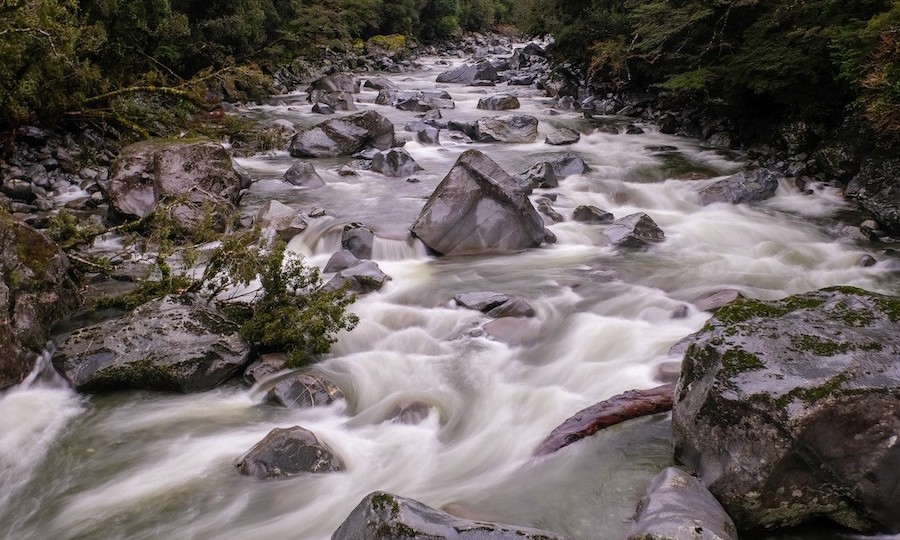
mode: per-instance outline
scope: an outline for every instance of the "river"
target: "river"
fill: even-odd
[[[360,298],[352,308],[362,321],[355,330],[341,334],[330,355],[317,366],[335,379],[348,398],[327,407],[292,411],[263,404],[263,395],[238,383],[194,396],[135,392],[98,396],[80,396],[47,372],[0,396],[0,537],[11,539],[327,539],[364,495],[381,489],[437,506],[453,503],[476,517],[554,530],[574,540],[621,537],[644,486],[670,460],[669,423],[665,414],[618,426],[537,462],[530,457],[534,448],[553,428],[580,409],[628,389],[654,387],[679,359],[667,352],[676,341],[702,327],[709,315],[689,303],[704,294],[730,288],[754,298],[773,299],[834,285],[853,285],[884,293],[900,294],[894,263],[874,247],[837,239],[837,221],[853,213],[835,188],[813,184],[811,195],[784,181],[773,199],[755,206],[700,205],[697,190],[712,181],[672,179],[689,171],[726,175],[743,167],[742,157],[704,148],[699,141],[662,134],[647,124],[642,135],[614,135],[593,130],[579,112],[551,110],[550,100],[534,89],[513,87],[523,106],[517,112],[541,119],[539,143],[514,145],[462,143],[443,135],[440,147],[410,142],[405,147],[424,169],[417,184],[364,171],[354,178],[336,174],[347,159],[313,160],[327,186],[316,190],[296,189],[278,180],[294,160],[283,152],[238,160],[257,181],[243,200],[249,210],[273,198],[307,212],[317,205],[327,212],[289,246],[321,266],[338,247],[342,225],[356,221],[370,226],[378,235],[373,257],[392,279],[381,291]],[[536,191],[532,198],[555,193],[554,207],[567,221],[549,226],[559,242],[518,254],[433,259],[407,232],[426,200],[463,150],[479,148],[511,173],[521,172],[545,156],[571,150],[586,160],[593,171],[564,180],[558,189]],[[232,462],[274,428],[297,425],[313,430],[345,460],[346,472],[263,482],[236,474]],[[642,210],[665,230],[666,241],[641,252],[618,252],[603,243],[602,227],[571,220],[574,207],[592,203],[621,217]],[[455,293],[492,290],[524,297],[537,309],[536,318],[518,321],[499,341],[485,334],[486,315],[452,306]],[[280,104],[252,107],[250,115],[311,125],[324,118],[310,113],[304,92],[278,97]],[[476,110],[478,98],[508,89],[446,85],[457,106],[443,117],[470,121],[492,113]],[[403,89],[429,89],[447,65],[426,57],[421,70],[389,77]],[[398,404],[421,400],[432,406],[429,418],[417,426],[385,421]],[[400,131],[416,114],[373,104],[376,93],[367,89],[357,96],[361,106],[389,116]],[[585,131],[579,143],[561,150],[542,143],[554,124]],[[856,264],[868,252],[881,261],[870,268]],[[675,157],[647,147],[676,146]]]

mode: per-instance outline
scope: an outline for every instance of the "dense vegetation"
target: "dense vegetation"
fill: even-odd
[[[203,99],[206,86],[193,84],[198,78],[232,87],[266,90],[255,77],[260,71],[269,73],[299,57],[314,57],[326,49],[341,50],[377,35],[398,33],[425,40],[445,38],[461,30],[476,31],[506,22],[513,16],[515,0],[213,0],[202,2],[187,0],[0,0],[0,129],[36,119],[53,119],[72,111],[110,117],[116,108],[135,105],[110,103],[124,93],[111,93],[130,87],[164,86],[185,92],[180,97],[192,102]]]
[[[781,118],[825,123],[839,121],[843,108],[851,103],[860,108],[868,119],[881,133],[900,132],[900,0],[531,0],[530,31],[553,34],[557,39],[556,54],[584,68],[584,76],[602,87],[640,89],[654,86],[682,99],[722,107],[735,118],[753,118],[772,127]]]

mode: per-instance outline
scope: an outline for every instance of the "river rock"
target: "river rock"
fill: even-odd
[[[611,244],[617,247],[634,248],[642,248],[654,243],[659,243],[665,240],[665,234],[647,214],[640,212],[616,220],[602,232],[609,239]]]
[[[579,174],[583,174],[591,170],[587,163],[580,157],[572,153],[565,153],[537,163],[527,170],[519,175],[519,177],[530,183],[534,188],[553,188],[559,186],[559,181],[569,176]]]
[[[569,128],[561,127],[550,133],[546,138],[545,143],[549,145],[559,146],[575,144],[580,141],[580,133]]]
[[[68,275],[68,259],[56,245],[35,229],[19,222],[0,209],[0,390],[21,383],[33,369],[38,356],[46,347],[49,336],[49,326],[55,320],[69,314],[79,307],[80,301],[78,289]]]
[[[543,222],[527,197],[527,187],[509,175],[492,160],[478,150],[470,150],[461,155],[451,170],[431,195],[412,229],[412,233],[423,241],[433,252],[450,255],[519,250],[540,246],[545,237]]]
[[[361,294],[380,290],[391,278],[383,272],[375,262],[371,261],[364,261],[360,263],[339,272],[328,282],[324,286],[329,289],[336,289],[342,287],[346,287],[348,291]]]
[[[498,80],[497,71],[488,61],[482,61],[475,64],[464,64],[451,70],[438,75],[436,82],[441,83],[470,84],[478,80],[489,81],[494,81]]]
[[[743,297],[739,291],[734,289],[725,289],[704,294],[692,301],[692,302],[698,310],[713,312],[726,305],[738,299]]]
[[[287,358],[285,354],[281,353],[269,353],[262,355],[248,366],[244,372],[243,377],[244,381],[249,385],[253,385],[268,377],[286,369],[287,365]]]
[[[578,222],[607,224],[614,222],[614,215],[611,213],[592,205],[582,205],[575,208],[573,212],[573,219]]]
[[[735,204],[760,202],[769,198],[774,194],[778,187],[779,176],[773,171],[766,169],[757,169],[757,170],[738,173],[728,178],[718,181],[700,191],[701,202],[705,205],[721,202]]]
[[[523,299],[500,293],[487,292],[460,293],[454,296],[454,301],[459,305],[468,309],[480,311],[496,318],[503,317],[531,317],[535,316],[535,310],[528,302]]]
[[[424,144],[440,144],[440,129],[421,121],[415,121],[407,124],[405,128],[406,130],[415,134],[417,141]]]
[[[461,540],[563,540],[562,536],[540,530],[461,519],[411,499],[384,492],[374,492],[363,499],[334,533],[331,540],[393,540],[398,539]]]
[[[239,473],[263,479],[270,479],[288,477],[304,473],[324,473],[344,470],[344,466],[334,452],[312,432],[299,426],[288,428],[276,428],[234,463]]]
[[[238,335],[239,326],[218,310],[214,304],[192,295],[166,297],[146,303],[120,318],[110,320],[74,331],[61,342],[53,357],[53,364],[77,390],[90,392],[127,389],[166,390],[182,392],[197,392],[211,389],[237,374],[249,361],[250,347]]]
[[[320,102],[325,95],[340,92],[352,93],[356,91],[356,83],[353,77],[349,74],[340,73],[342,74],[335,74],[320,78],[312,82],[307,89],[308,97],[309,101],[313,103]]]
[[[354,256],[359,259],[371,259],[374,243],[374,234],[371,229],[360,223],[355,222],[345,226],[342,231],[341,242],[342,249],[349,251]]]
[[[293,137],[289,146],[289,151],[292,156],[302,158],[312,158],[349,156],[370,146],[384,151],[394,145],[394,125],[390,120],[374,111],[366,111],[341,118],[333,118],[298,133]]]
[[[652,480],[638,506],[636,522],[629,532],[627,540],[738,540],[738,535],[734,523],[713,495],[694,477],[678,468],[670,467],[665,469]]]
[[[332,113],[336,111],[351,112],[359,110],[357,109],[353,96],[350,92],[342,91],[322,94],[322,95],[318,97],[317,105],[325,104],[332,110]],[[322,114],[329,114],[326,112],[319,112]]]
[[[333,254],[332,256],[326,264],[323,271],[326,273],[335,273],[352,267],[360,263],[360,260],[348,250],[342,250]]]
[[[324,187],[325,183],[316,171],[313,165],[307,162],[298,162],[291,166],[284,174],[283,180],[295,186],[310,188]]]
[[[477,106],[478,109],[496,111],[518,109],[520,106],[519,100],[516,96],[508,95],[496,95],[479,99]]]
[[[296,372],[278,380],[266,394],[266,400],[272,404],[292,409],[315,407],[328,405],[336,401],[344,398],[343,392],[322,374],[312,371]]]
[[[193,230],[203,222],[209,210],[221,218],[232,213],[239,199],[241,189],[249,186],[236,169],[229,154],[221,144],[206,140],[153,140],[135,143],[123,149],[111,169],[109,181],[101,185],[113,211],[126,218],[143,218],[151,214],[161,202],[179,201],[170,211],[180,226],[189,231]]]
[[[551,202],[547,199],[542,198],[537,201],[537,208],[538,212],[548,217],[551,221],[555,223],[559,223],[564,221],[564,217],[553,208]]]
[[[300,213],[292,208],[277,201],[273,200],[267,203],[260,210],[258,214],[257,221],[263,229],[270,229],[286,242],[306,229],[308,225]]]
[[[872,213],[884,228],[894,233],[900,234],[900,190],[896,181],[900,176],[900,158],[880,156],[867,158],[863,163],[859,172],[848,185],[846,194],[859,202],[861,206]]]
[[[377,91],[384,90],[397,90],[398,86],[391,80],[385,77],[373,77],[365,79],[365,80],[362,86],[366,88],[370,88]]]
[[[485,117],[478,120],[475,124],[474,139],[480,142],[525,143],[533,142],[537,139],[538,129],[538,121],[535,117],[524,115],[509,115],[496,117]]]
[[[376,153],[373,157],[372,162],[372,170],[390,177],[405,177],[410,176],[423,169],[405,149],[399,148],[392,148],[388,150]]]
[[[720,309],[698,333],[685,354],[673,412],[673,432],[676,459],[699,473],[700,479],[719,500],[740,529],[766,529],[791,526],[825,517],[852,529],[900,531],[900,500],[895,489],[900,483],[900,362],[900,298],[884,296],[849,287],[836,287],[769,302],[740,299]]]
[[[645,390],[631,390],[595,404],[578,412],[555,429],[551,433],[535,450],[533,455],[537,457],[551,454],[582,439],[595,434],[602,429],[636,418],[668,411],[672,409],[675,384],[668,384]]]
[[[336,111],[331,106],[326,103],[320,102],[316,102],[312,107],[311,111],[316,114],[327,115],[333,115]]]
[[[416,425],[420,424],[426,420],[430,414],[431,406],[421,401],[415,401],[402,403],[395,407],[388,416],[388,419],[396,423],[411,425]]]

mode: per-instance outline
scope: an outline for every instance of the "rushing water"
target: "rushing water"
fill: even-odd
[[[692,170],[726,174],[742,168],[741,160],[702,147],[697,141],[661,134],[648,125],[644,135],[612,135],[592,130],[579,112],[551,112],[548,100],[532,89],[512,88],[523,104],[519,112],[539,117],[542,137],[556,124],[588,131],[576,145],[561,150],[542,144],[464,144],[445,137],[441,146],[405,145],[425,170],[414,184],[364,171],[357,177],[341,177],[336,172],[348,159],[314,161],[327,186],[316,190],[295,189],[278,180],[293,161],[285,152],[239,160],[258,181],[244,199],[249,211],[274,198],[305,212],[318,205],[327,211],[289,246],[321,266],[338,247],[342,225],[357,220],[376,230],[375,260],[393,278],[382,291],[362,297],[352,308],[362,319],[357,329],[343,335],[319,368],[331,375],[348,397],[330,407],[291,411],[263,404],[261,395],[238,384],[206,393],[186,396],[139,392],[82,397],[47,372],[0,397],[0,537],[15,539],[326,539],[366,493],[383,489],[485,519],[552,529],[575,539],[621,538],[644,484],[670,460],[669,423],[665,414],[618,426],[542,460],[530,460],[531,451],[558,424],[577,410],[625,390],[659,385],[659,371],[680,359],[667,353],[672,344],[701,327],[708,316],[688,303],[706,293],[732,287],[749,297],[771,299],[833,285],[848,284],[888,293],[900,293],[891,260],[863,269],[856,261],[873,247],[835,240],[836,220],[849,210],[835,189],[817,185],[809,195],[786,182],[772,200],[757,206],[699,205],[697,190],[711,180],[672,180]],[[564,180],[558,189],[536,191],[534,195],[557,194],[553,207],[568,220],[550,227],[559,243],[515,254],[434,259],[407,232],[427,198],[461,152],[474,146],[515,174],[547,155],[570,150],[587,160],[594,171]],[[231,463],[273,428],[295,425],[313,430],[345,460],[346,472],[266,482],[238,475]],[[644,210],[666,231],[666,241],[643,252],[618,252],[604,245],[599,227],[570,220],[574,207],[590,203],[622,216]],[[486,316],[452,306],[454,293],[491,290],[523,296],[537,309],[537,317],[510,324],[495,341],[482,330]],[[310,125],[319,121],[301,93],[280,97],[282,104],[252,108],[252,115]],[[458,107],[444,118],[473,119],[490,113],[475,110],[478,97],[506,90],[448,86]],[[430,417],[418,426],[385,421],[397,404],[421,400],[432,406]],[[392,77],[403,89],[434,88],[435,76],[448,67],[431,58],[421,71]],[[399,130],[416,115],[373,104],[375,92],[365,91],[357,99],[393,119]],[[647,146],[677,146],[677,159],[648,150]],[[687,307],[686,317],[673,318],[674,311]]]

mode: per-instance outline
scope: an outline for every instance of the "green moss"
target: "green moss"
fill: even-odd
[[[811,352],[819,356],[833,356],[846,353],[856,348],[854,344],[847,342],[837,342],[824,339],[818,336],[810,335],[797,335],[790,338],[792,344],[800,350]]]
[[[765,364],[756,356],[740,348],[732,348],[725,352],[722,357],[722,372],[725,376],[730,377],[750,371],[760,370],[765,368]]]
[[[370,50],[374,48],[375,49],[385,50],[389,52],[399,52],[405,50],[408,45],[408,39],[405,35],[399,34],[392,34],[388,35],[378,35],[374,36],[368,40],[367,45]]]
[[[777,301],[767,302],[750,299],[738,299],[719,309],[714,316],[715,319],[727,324],[735,324],[759,317],[766,318],[775,318],[783,316],[791,312],[803,309],[814,309],[824,305],[824,300],[806,295],[796,295]]]
[[[372,497],[372,505],[375,510],[381,512],[390,512],[391,518],[396,518],[400,511],[400,507],[399,504],[393,496],[387,493],[378,493]]]
[[[807,404],[812,404],[832,395],[847,394],[842,389],[843,384],[849,380],[849,374],[843,373],[831,378],[820,385],[808,388],[797,388],[776,399],[776,404],[782,408],[797,399],[802,401]]]

